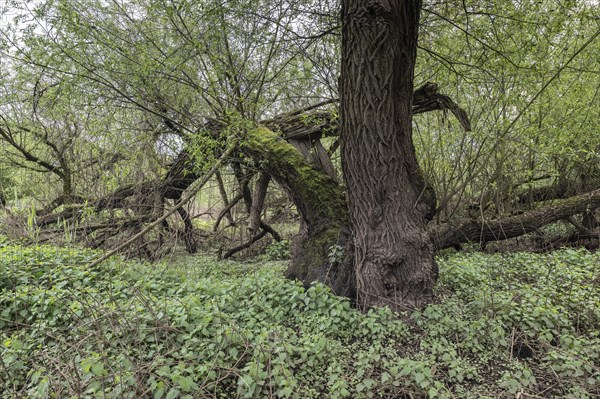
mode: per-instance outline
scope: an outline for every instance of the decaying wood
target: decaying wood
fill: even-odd
[[[470,120],[466,112],[448,96],[438,93],[438,84],[427,82],[415,91],[413,97],[413,114],[417,114],[439,110],[449,110],[457,119],[465,131],[470,131],[471,127]]]
[[[497,220],[464,219],[446,224],[430,227],[430,234],[437,249],[444,248],[467,242],[482,242],[506,239],[528,233],[542,226],[578,213],[590,218],[590,211],[598,208],[598,190],[572,198],[568,198],[571,193],[564,185],[559,184],[523,193],[516,201],[524,201],[526,195],[535,201],[563,200],[529,212]],[[61,221],[83,216],[85,209],[94,208],[96,212],[131,207],[134,198],[145,198],[146,204],[136,204],[150,213],[145,216],[141,213],[129,217],[130,221],[112,222],[112,235],[120,228],[126,229],[157,221],[156,210],[148,211],[156,206],[159,198],[179,200],[183,194],[199,177],[195,171],[194,160],[187,151],[183,150],[172,165],[164,179],[122,186],[106,197],[95,200],[81,201],[82,206],[75,203],[58,213],[38,214],[37,224],[41,227],[48,227]],[[335,171],[319,141],[322,137],[338,135],[339,130],[336,113],[320,109],[325,103],[309,108],[274,118],[263,123],[295,146],[314,166],[331,177],[335,177]],[[466,130],[471,128],[465,113],[450,98],[439,93],[437,84],[427,83],[414,92],[413,113],[420,113],[435,110],[450,110]],[[257,192],[252,193],[248,188],[249,176],[242,176],[242,191],[228,202],[217,218],[215,229],[236,203],[243,199],[250,212],[250,226],[255,233],[254,237],[270,233],[277,240],[281,240],[280,235],[270,226],[259,218],[257,228],[257,210],[264,206],[254,206],[254,202],[259,200]],[[185,226],[184,239],[193,239],[191,222],[184,211],[181,215]],[[98,231],[111,226],[101,223],[78,227],[78,231]],[[218,136],[223,123],[211,121],[205,127]],[[186,240],[187,249],[194,249],[195,243]]]
[[[138,193],[146,194],[153,193],[160,193],[164,199],[178,200],[186,189],[199,178],[194,166],[195,161],[185,148],[180,152],[170,168],[165,178],[160,181],[150,181],[127,185],[119,188],[112,193],[100,199],[88,202],[87,207],[92,207],[98,211],[108,209],[115,209],[125,207],[125,201]],[[325,136],[334,136],[339,134],[337,116],[332,112],[319,109],[321,107],[337,102],[337,100],[332,100],[261,122],[268,128],[281,134],[285,139],[293,140],[297,143],[303,140],[318,140]],[[415,91],[413,113],[419,113],[443,109],[458,109],[457,114],[462,116],[458,119],[466,130],[470,128],[464,112],[449,98],[438,93],[437,84],[427,83]],[[62,220],[78,217],[81,212],[81,207],[73,206],[57,214],[42,212],[36,223],[41,227],[56,223]],[[312,162],[334,179],[336,175],[330,160],[326,159],[325,151],[320,143],[315,144],[317,154]],[[247,207],[251,207],[252,195],[246,184],[250,179],[238,170],[238,180],[242,179],[242,193]],[[224,126],[220,121],[211,120],[206,124],[205,129],[211,131],[216,137]],[[310,158],[310,144],[309,150],[305,151],[306,157]]]
[[[66,204],[68,201],[71,204],[81,204],[85,203],[86,199],[80,196],[72,196],[67,199],[65,195],[61,195],[52,201],[44,208],[38,211],[36,211],[36,215],[42,216],[50,214],[54,211],[59,207]]]
[[[260,121],[268,128],[276,132],[280,132],[283,138],[287,140],[316,140],[330,136],[339,136],[338,115],[334,112],[311,107],[301,112],[295,112],[278,116],[268,120]],[[463,128],[467,131],[471,131],[471,124],[466,112],[448,96],[439,93],[438,84],[427,82],[413,92],[413,114],[418,114],[440,110],[448,110],[455,116]],[[320,105],[326,105],[335,102],[331,101]]]
[[[39,227],[44,227],[70,219],[77,219],[83,215],[85,208],[91,208],[98,212],[105,210],[110,210],[124,208],[133,205],[127,203],[130,198],[137,196],[141,200],[135,204],[138,208],[145,208],[143,213],[146,217],[151,218],[150,213],[156,205],[154,204],[156,197],[161,197],[156,194],[170,190],[171,181],[152,180],[136,184],[131,184],[119,188],[112,193],[99,199],[86,202],[81,200],[81,204],[73,204],[67,207],[62,211],[58,213],[45,214],[43,213],[37,218],[36,223]]]
[[[260,225],[261,219],[261,213],[262,213],[269,183],[271,178],[269,174],[263,172],[260,175],[256,183],[250,211],[248,229],[254,234],[256,234]]]
[[[214,224],[213,229],[213,231],[217,231],[222,220],[228,212],[229,214],[231,210],[243,197],[242,193],[238,193],[221,211],[217,217]]]
[[[246,242],[229,250],[223,255],[223,259],[227,259],[229,258],[238,252],[248,248],[253,244],[265,236],[268,232],[267,230],[261,230],[260,232],[256,234],[252,237]]]
[[[183,197],[171,208],[164,212],[162,216],[151,223],[144,228],[138,233],[129,239],[122,243],[87,265],[88,268],[93,268],[116,253],[121,249],[134,242],[145,234],[164,222],[169,216],[176,212],[192,199],[198,192],[209,180],[215,172],[219,170],[219,169],[235,149],[235,146],[230,146],[213,165],[210,170],[206,172],[200,181],[194,183],[193,187],[189,187],[189,191],[187,195]]]
[[[573,197],[517,215],[495,220],[465,219],[447,223],[443,225],[436,226],[430,230],[430,235],[437,249],[449,248],[458,244],[472,242],[485,242],[503,240],[527,234],[551,223],[567,219],[572,216],[600,208],[600,189]]]

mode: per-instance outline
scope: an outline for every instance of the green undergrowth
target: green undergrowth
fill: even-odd
[[[600,396],[599,352],[600,298],[600,255],[571,249],[548,255],[504,255],[458,254],[439,260],[440,279],[436,301],[421,311],[398,316],[385,309],[373,309],[365,315],[351,308],[348,301],[331,295],[327,288],[317,285],[307,289],[282,277],[283,262],[252,263],[218,262],[203,256],[183,258],[152,265],[113,258],[90,270],[85,265],[98,254],[88,250],[10,244],[0,237],[0,394],[2,398],[357,398],[496,398],[519,397],[592,398]]]

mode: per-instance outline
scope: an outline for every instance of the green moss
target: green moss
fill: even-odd
[[[339,183],[326,174],[314,168],[295,148],[272,131],[263,127],[248,130],[244,148],[246,155],[257,161],[260,167],[272,175],[276,181],[290,193],[307,226],[307,230],[302,232],[296,239],[292,247],[292,260],[286,274],[290,278],[301,279],[306,285],[317,280],[332,286],[347,286],[345,282],[332,281],[333,276],[329,272],[328,257],[329,249],[337,243],[342,227],[347,225],[348,221],[347,205],[345,201],[343,190]],[[341,277],[344,273],[333,273]]]
[[[313,281],[319,277],[314,274],[314,270],[324,266],[327,262],[327,257],[330,247],[337,242],[341,229],[340,225],[332,224],[323,228],[317,233],[312,235],[305,240],[301,238],[302,242],[302,249],[296,252],[293,261],[286,274],[291,277]]]
[[[303,207],[305,212],[304,216],[310,218],[321,218],[325,217],[340,222],[347,220],[347,209],[341,186],[329,176],[317,170],[305,160],[303,156],[290,144],[281,138],[274,132],[261,126],[247,132],[244,148],[253,158],[257,159],[261,167],[268,171],[277,181],[288,189],[294,197],[297,206]]]

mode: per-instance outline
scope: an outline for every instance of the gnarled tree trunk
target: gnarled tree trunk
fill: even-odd
[[[343,190],[337,181],[311,164],[289,143],[281,139],[277,134],[265,127],[261,127],[248,132],[244,148],[246,154],[259,162],[264,171],[270,175],[288,194],[292,198],[301,217],[299,233],[292,244],[292,260],[286,273],[288,277],[298,279],[308,284],[316,280],[329,285],[336,294],[354,298],[354,276],[352,272],[352,251],[346,251],[347,256],[343,259],[332,259],[328,257],[331,247],[336,244],[345,248],[349,237],[347,209]]]
[[[427,233],[425,216],[430,208],[422,201],[426,185],[420,173],[412,140],[413,85],[421,1],[345,0],[342,4],[342,48],[341,115],[342,165],[346,183],[354,245],[358,303],[363,308],[379,305],[388,305],[395,309],[404,309],[422,305],[430,298],[437,274],[432,243]]]

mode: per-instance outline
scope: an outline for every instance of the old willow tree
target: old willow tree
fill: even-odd
[[[434,251],[467,242],[482,243],[510,238],[539,230],[544,225],[564,220],[589,237],[598,227],[596,209],[600,208],[600,180],[598,170],[597,114],[592,106],[581,107],[596,98],[595,52],[598,34],[594,9],[581,7],[578,26],[565,8],[552,13],[558,20],[542,29],[524,17],[555,8],[555,1],[539,6],[502,0],[494,12],[511,18],[493,18],[482,2],[437,2],[421,7],[421,1],[343,0],[340,96],[341,124],[337,118],[338,2],[326,0],[147,1],[47,0],[31,11],[21,2],[12,2],[13,14],[24,13],[20,23],[0,25],[0,65],[21,73],[6,75],[18,83],[0,86],[4,101],[0,106],[0,143],[18,163],[36,163],[20,149],[14,133],[39,150],[38,139],[66,139],[72,154],[91,154],[74,165],[92,165],[89,173],[76,172],[72,205],[37,214],[38,227],[54,231],[64,220],[77,217],[77,235],[89,245],[109,247],[159,220],[226,147],[226,139],[234,134],[239,145],[220,172],[229,175],[232,190],[224,195],[224,210],[239,202],[251,235],[249,245],[269,233],[278,239],[263,208],[266,189],[277,184],[291,197],[301,218],[287,275],[309,284],[317,280],[330,286],[336,294],[357,297],[359,306],[388,305],[398,310],[421,305],[429,299],[436,278]],[[456,87],[456,102],[468,109],[475,128],[468,136],[452,129],[438,129],[437,118],[423,117],[431,127],[419,129],[418,164],[412,137],[412,114],[443,109],[453,112],[466,132],[470,126],[461,109],[427,80],[434,80],[445,88]],[[173,218],[131,247],[162,251],[163,237],[183,235],[190,253],[196,248],[192,216],[182,210],[184,232]],[[177,136],[182,147],[171,163],[153,162],[149,151],[140,152],[140,141],[151,147],[163,136]],[[344,185],[328,155],[337,152],[337,138],[326,151],[321,138],[341,132]],[[552,57],[532,54],[531,43],[546,43],[548,55],[556,50],[556,41],[569,50]],[[57,119],[63,109],[69,123],[77,116],[78,142],[69,139],[70,124]],[[414,78],[418,26],[421,30],[420,77]],[[572,120],[577,121],[578,141],[563,135]],[[44,109],[44,125],[31,123],[20,114],[39,116]],[[32,20],[31,29],[22,30],[21,21]],[[567,119],[563,107],[570,98],[571,108]],[[459,77],[440,72],[449,66]],[[525,131],[531,146],[523,148]],[[532,67],[540,69],[533,81]]]
[[[342,163],[346,183],[351,227],[355,249],[355,267],[358,301],[362,308],[378,305],[389,305],[395,308],[422,304],[431,295],[436,277],[433,245],[426,231],[426,215],[429,209],[424,200],[427,187],[419,168],[412,139],[412,113],[414,77],[421,0],[386,1],[347,0],[342,2],[342,75],[340,91],[341,109]]]

